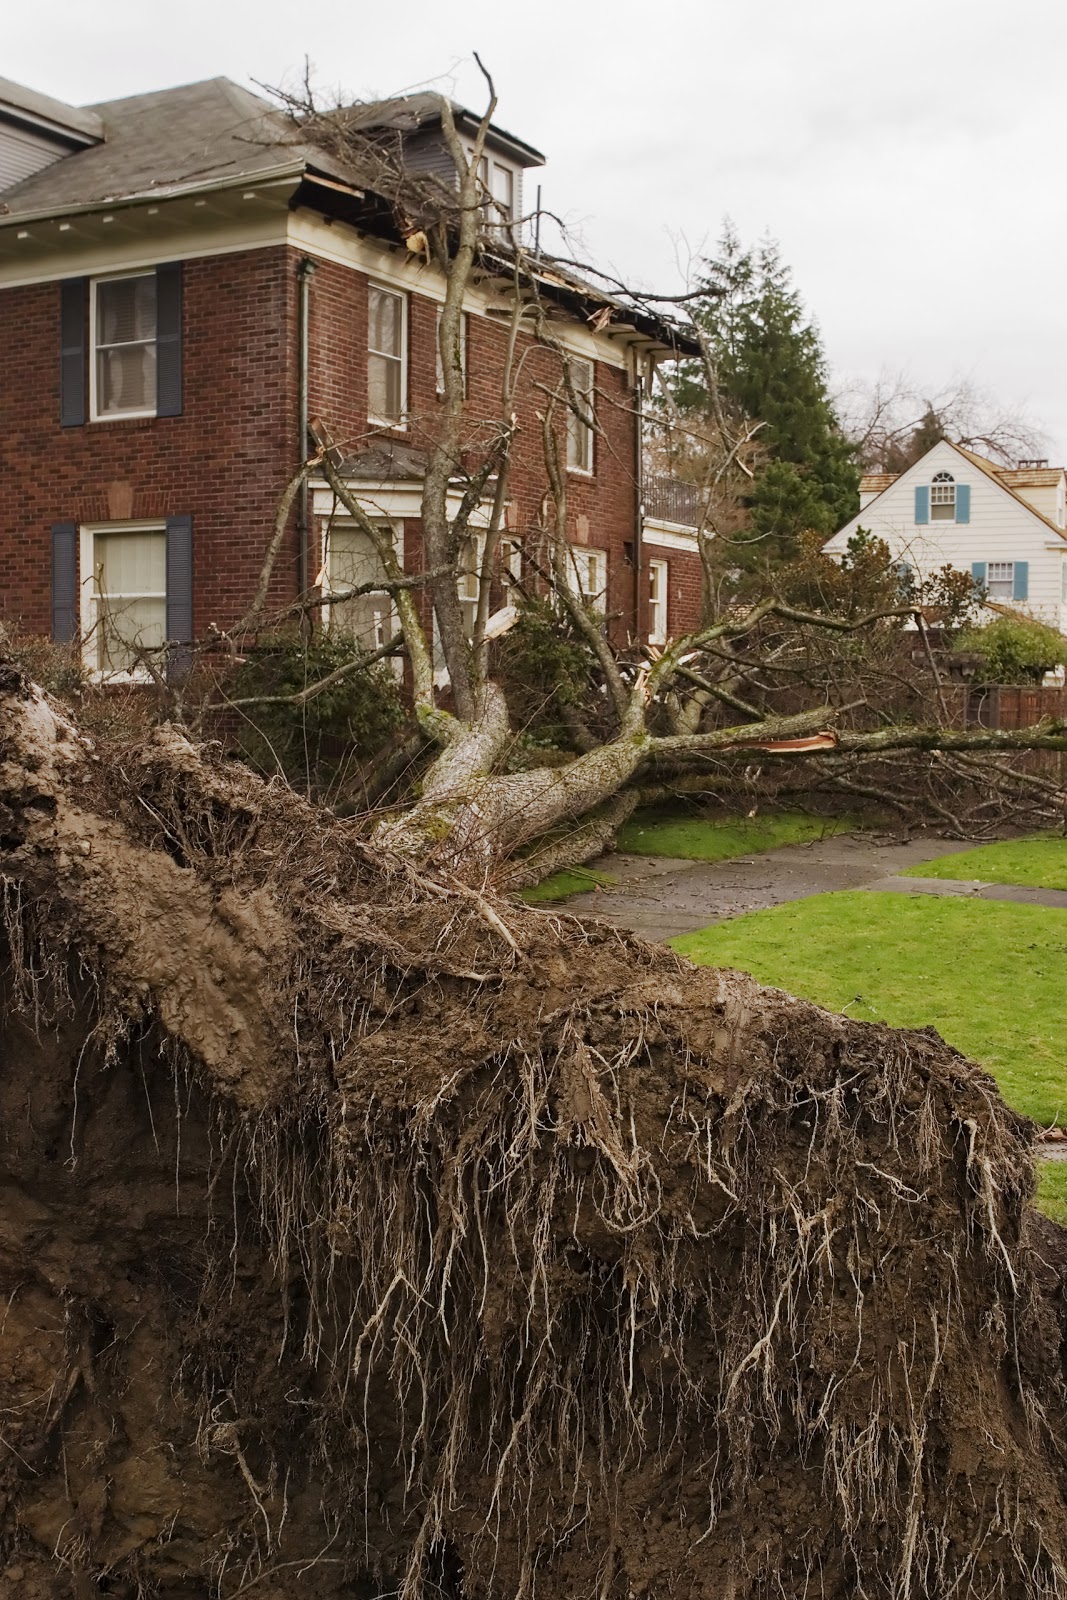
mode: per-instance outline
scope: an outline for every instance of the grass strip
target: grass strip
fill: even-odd
[[[721,818],[702,817],[673,810],[646,810],[635,813],[619,831],[617,849],[624,852],[714,862],[762,852],[785,845],[809,842],[853,829],[857,822],[850,818],[823,818],[800,813],[770,813],[752,818],[725,817]]]
[[[856,1018],[911,1027],[933,1025],[948,1042],[983,1065],[994,1076],[1007,1103],[1045,1125],[1067,1118],[1067,1008],[1064,1004],[1064,973],[1067,968],[1067,911],[1010,903],[846,891],[817,896],[742,916],[670,941],[674,947],[698,963],[738,967],[760,980]]]
[[[1056,835],[1036,835],[1027,838],[998,842],[932,860],[907,869],[902,875],[941,879],[966,880],[1027,886],[1067,891],[1067,838]]]

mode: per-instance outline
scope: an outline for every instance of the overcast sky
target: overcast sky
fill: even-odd
[[[927,391],[965,376],[1044,425],[1053,457],[1067,461],[1067,394],[1062,377],[1067,341],[1064,72],[1067,8],[1054,0],[896,0],[889,6],[854,0],[675,0],[668,5],[543,0],[520,7],[502,0],[398,0],[376,5],[327,0],[184,0],[166,8],[149,0],[4,0],[0,74],[79,105],[215,75],[274,84],[298,75],[309,55],[316,83],[360,97],[436,85],[479,108],[482,92],[471,52],[478,50],[495,75],[500,101],[497,122],[546,152],[543,204],[565,215],[594,259],[647,286],[675,291],[682,259],[712,245],[727,214],[746,240],[775,235],[822,333],[836,383],[904,368]]]

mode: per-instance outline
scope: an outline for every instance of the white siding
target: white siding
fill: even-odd
[[[0,122],[0,193],[70,153],[70,148],[42,134]]]
[[[1025,561],[1029,563],[1028,598],[1019,607],[1059,627],[1067,623],[1067,610],[1064,606],[1063,570],[1067,544],[1056,532],[947,442],[938,444],[823,546],[829,555],[842,555],[851,536],[861,527],[886,541],[896,559],[907,561],[917,573],[928,576],[946,563],[969,573],[974,562]],[[915,523],[915,488],[929,483],[937,471],[949,471],[957,483],[970,486],[970,518],[967,524],[944,522]]]
[[[1043,485],[1035,486],[1020,484],[1012,485],[1016,494],[1025,500],[1043,515],[1060,526],[1064,525],[1064,509],[1063,486],[1062,479],[1059,485]]]

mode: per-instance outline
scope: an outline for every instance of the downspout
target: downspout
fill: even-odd
[[[634,472],[636,496],[636,516],[634,532],[634,642],[639,643],[641,639],[641,614],[643,547],[643,531],[645,516],[644,494],[645,488],[643,447],[644,393],[644,381],[638,369],[635,380],[634,414],[635,418],[635,451]]]
[[[310,281],[316,270],[314,261],[304,256],[297,267],[298,295],[298,465],[307,460],[309,446],[309,315]],[[303,599],[308,590],[309,485],[305,475],[301,480],[298,495],[297,528],[298,551],[297,568],[298,595]]]

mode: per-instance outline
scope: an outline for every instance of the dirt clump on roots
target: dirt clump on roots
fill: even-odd
[[[166,729],[136,748],[94,748],[45,696],[0,664],[0,866],[4,897],[0,1061],[0,1597],[309,1597],[572,1597],[576,1600],[1066,1595],[1064,1234],[1033,1213],[1030,1129],[1002,1104],[990,1079],[935,1036],[850,1022],[730,972],[696,971],[661,948],[498,901],[448,877],[369,851],[356,832]]]

